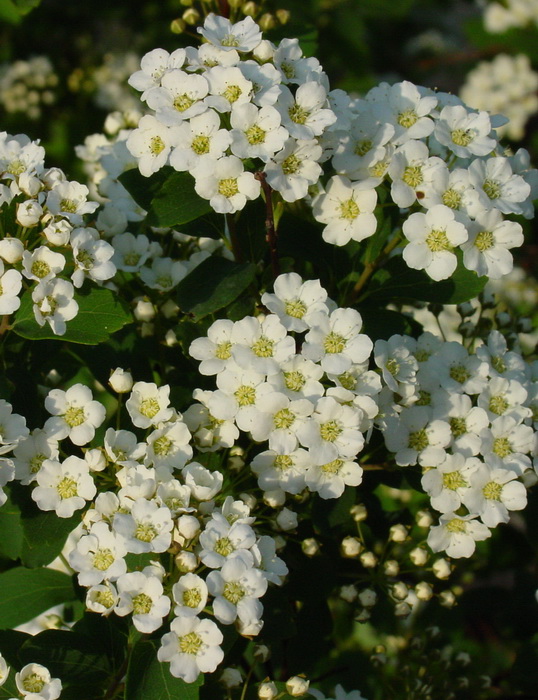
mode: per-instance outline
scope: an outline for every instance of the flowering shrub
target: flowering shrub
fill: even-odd
[[[489,584],[480,567],[504,538],[521,536],[537,473],[538,362],[519,341],[529,324],[496,307],[486,284],[511,274],[538,191],[538,174],[524,148],[509,155],[497,136],[507,119],[468,106],[454,95],[404,82],[378,84],[361,98],[333,89],[318,59],[304,55],[299,39],[268,40],[257,21],[231,5],[198,19],[198,46],[147,52],[128,81],[141,100],[108,117],[103,134],[92,134],[76,149],[89,182],[70,181],[61,169],[45,165],[45,148],[25,135],[0,134],[0,329],[5,377],[0,390],[0,559],[0,697],[52,700],[59,698],[313,698],[337,700],[498,697],[487,667],[468,670],[469,652],[447,646],[440,629],[464,592]],[[442,305],[457,305],[456,321],[443,328]],[[536,581],[526,582],[527,605],[532,606]],[[437,326],[424,313],[427,303]]]

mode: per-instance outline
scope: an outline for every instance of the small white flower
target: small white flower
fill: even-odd
[[[211,571],[207,577],[207,585],[209,593],[214,596],[213,608],[216,619],[224,625],[232,624],[238,618],[246,625],[260,619],[264,609],[258,599],[267,591],[267,581],[261,571],[237,557],[226,561],[220,571]]]
[[[227,156],[215,161],[211,159],[201,161],[193,173],[195,180],[195,191],[202,197],[209,200],[211,207],[218,213],[233,213],[244,208],[248,200],[256,199],[260,192],[260,182],[256,180],[253,174],[244,170],[243,162],[235,156]]]
[[[184,467],[187,462],[192,456],[193,451],[189,443],[191,435],[187,427],[183,422],[177,421],[178,422],[166,423],[158,429],[153,431],[147,438],[147,445],[146,464],[151,465],[157,468],[163,467],[172,470]]]
[[[241,71],[238,67],[233,67],[215,66],[207,71],[205,76],[209,85],[209,95],[205,101],[208,107],[211,107],[222,113],[230,112],[234,106],[250,102],[253,86],[251,81],[247,80]]]
[[[130,514],[117,512],[114,516],[113,525],[113,530],[124,538],[127,551],[137,554],[145,552],[164,552],[170,546],[173,523],[170,511],[167,507],[159,506],[155,501],[149,501],[144,498],[139,498],[134,502]]]
[[[262,39],[262,33],[259,27],[251,17],[247,16],[242,20],[233,24],[227,18],[211,13],[205,19],[203,27],[198,27],[197,30],[204,38],[212,44],[226,51],[235,50],[241,52],[250,52],[258,46]]]
[[[159,388],[155,383],[141,382],[136,382],[133,386],[130,396],[126,403],[126,407],[133,423],[136,427],[147,428],[168,420],[172,417],[173,410],[169,405],[169,399],[170,387],[166,385]]]
[[[87,187],[77,182],[60,181],[55,184],[47,196],[46,205],[50,212],[56,216],[62,216],[68,219],[71,224],[78,225],[82,225],[84,214],[93,213],[99,206],[97,202],[87,202],[89,191]]]
[[[264,169],[268,184],[280,193],[283,199],[288,202],[293,202],[303,198],[307,195],[308,187],[316,183],[322,173],[322,169],[318,162],[322,154],[322,149],[316,140],[297,140],[290,138],[285,144],[283,149],[270,159]]]
[[[232,139],[230,131],[220,128],[220,117],[214,110],[209,109],[203,113],[188,120],[176,127],[176,146],[170,156],[170,165],[179,171],[193,171],[201,163],[203,158],[210,158],[216,160],[223,157]]]
[[[491,279],[499,279],[513,270],[513,259],[509,249],[521,246],[524,240],[522,228],[519,223],[505,220],[499,210],[493,209],[486,212],[479,213],[469,228],[469,240],[461,246],[464,252],[463,260],[465,267],[475,271],[479,275],[486,275]]]
[[[327,99],[327,91],[318,81],[309,81],[300,85],[294,96],[287,87],[283,86],[276,106],[281,116],[283,125],[288,131],[291,136],[297,139],[309,140],[316,136],[320,136],[327,128],[336,122],[337,116],[329,107]]]
[[[118,578],[116,585],[119,597],[115,609],[116,615],[123,616],[132,613],[132,622],[136,629],[143,634],[148,634],[155,631],[162,625],[164,617],[169,613],[171,605],[170,597],[163,595],[163,587],[161,581],[155,576],[136,571],[123,574]]]
[[[473,155],[478,156],[487,156],[496,148],[496,139],[490,138],[491,124],[488,113],[484,111],[474,112],[467,109],[461,105],[446,105],[441,111],[434,130],[434,135],[441,144],[447,147],[459,157],[466,158]]]
[[[70,518],[75,511],[84,507],[87,501],[92,500],[96,494],[97,490],[87,464],[84,460],[74,456],[70,456],[62,463],[56,460],[48,459],[44,460],[36,478],[37,484],[31,494],[40,509],[45,511],[54,510],[59,518]]]
[[[328,183],[325,192],[316,199],[313,208],[313,214],[317,221],[326,224],[322,234],[324,240],[339,246],[345,245],[350,240],[361,241],[373,235],[377,227],[377,220],[373,212],[377,203],[377,194],[375,189],[365,189],[361,182],[353,183],[343,176],[333,176]]]
[[[478,513],[484,524],[490,527],[495,527],[502,522],[509,522],[509,511],[522,510],[527,505],[527,492],[523,483],[516,481],[518,475],[510,470],[505,469],[500,459],[489,458],[488,464],[483,464],[471,477],[471,488],[462,499],[467,508],[474,513]]]
[[[112,278],[116,272],[116,268],[111,259],[115,252],[113,247],[107,242],[100,239],[98,231],[93,228],[75,228],[71,233],[70,240],[75,266],[71,279],[76,288],[80,288],[87,277],[97,282],[101,282]]]
[[[434,468],[427,469],[422,477],[421,484],[430,497],[432,507],[443,513],[457,511],[470,488],[472,475],[479,468],[482,463],[474,457],[468,458],[458,452],[452,455],[447,454],[444,461],[439,464]]]
[[[193,683],[200,673],[213,672],[225,656],[219,645],[223,642],[223,636],[215,623],[207,619],[201,620],[196,617],[178,617],[173,620],[170,626],[171,631],[163,636],[157,656],[159,661],[170,662],[170,672],[174,677],[181,678],[187,683]]]
[[[51,279],[64,269],[65,263],[65,257],[59,253],[52,252],[47,246],[40,246],[31,252],[29,251],[24,251],[22,257],[23,276],[29,279],[36,280],[41,282],[45,282]]]
[[[122,539],[110,530],[106,522],[101,521],[92,524],[88,534],[83,535],[69,554],[69,562],[75,571],[79,571],[78,578],[79,584],[83,586],[93,586],[100,584],[103,580],[114,581],[128,570],[124,557],[127,553]]]
[[[172,588],[172,594],[176,605],[174,609],[174,614],[178,617],[195,617],[205,608],[208,597],[208,589],[205,580],[199,576],[192,573],[187,573],[179,578]]]
[[[476,520],[476,515],[459,516],[451,512],[441,515],[439,525],[432,527],[429,532],[427,540],[429,547],[435,552],[445,551],[447,555],[453,558],[469,557],[474,553],[477,541],[487,540],[491,533],[488,527]]]
[[[400,145],[411,139],[420,139],[430,135],[434,129],[434,122],[430,117],[437,103],[437,98],[433,95],[423,95],[418,87],[408,81],[404,81],[390,86],[383,82],[367,94],[367,99],[373,103],[372,108],[379,121],[392,124],[396,132],[392,140],[395,145]]]
[[[72,320],[77,314],[79,309],[78,304],[73,298],[74,294],[74,287],[69,281],[58,278],[54,278],[45,283],[38,284],[32,292],[33,308],[36,322],[41,326],[49,324],[54,334],[59,335],[64,335],[67,329],[66,322]]]
[[[181,70],[172,70],[164,75],[161,81],[161,86],[154,88],[148,92],[147,97],[148,106],[156,111],[156,121],[166,127],[173,127],[205,111],[208,107],[205,99],[209,89],[208,82],[204,76],[186,73]]]
[[[17,688],[20,694],[25,697],[29,696],[42,698],[42,700],[55,700],[60,697],[62,686],[60,679],[52,678],[50,673],[47,668],[39,664],[31,663],[24,666],[19,672],[15,674],[15,680]]]
[[[259,108],[249,102],[233,106],[231,114],[231,122],[232,130],[230,131],[231,143],[230,147],[233,154],[241,158],[259,158],[265,162],[278,151],[282,149],[289,136],[288,131],[282,126],[279,112],[273,107],[268,105]]]
[[[45,400],[45,408],[53,416],[46,421],[44,428],[49,437],[59,440],[69,437],[72,442],[77,445],[85,445],[93,439],[95,433],[95,429],[101,425],[105,419],[106,409],[100,402],[93,400],[92,390],[81,384],[75,384],[65,392],[58,389],[51,389]]]

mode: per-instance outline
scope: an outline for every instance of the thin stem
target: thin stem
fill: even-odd
[[[225,214],[226,225],[228,230],[231,247],[232,252],[237,263],[241,263],[245,261],[244,260],[240,245],[239,238],[237,235],[236,224],[235,220],[233,216],[229,214]]]
[[[367,263],[352,291],[347,301],[348,305],[356,301],[360,293],[367,284],[373,275],[383,264],[393,250],[398,246],[402,239],[401,234],[397,234],[387,245],[377,258],[373,261]]]
[[[226,18],[228,18],[230,13],[230,7],[228,1],[229,0],[218,0],[219,12],[220,15]]]
[[[119,689],[127,670],[129,658],[129,656],[127,656],[119,670],[112,680],[110,687],[108,688],[103,700],[110,700],[115,697]]]
[[[10,315],[3,315],[0,324],[0,336],[2,336],[5,332],[9,330],[10,327],[9,324]]]
[[[245,700],[247,689],[254,670],[254,666],[251,666],[251,667],[246,677],[242,691],[240,698],[240,700]]]
[[[266,210],[265,229],[266,227],[266,240],[269,246],[273,275],[275,280],[280,274],[280,267],[277,248],[277,234],[275,225],[273,205],[272,194],[273,190],[266,180],[266,172],[258,171],[253,175],[260,183],[265,196]]]

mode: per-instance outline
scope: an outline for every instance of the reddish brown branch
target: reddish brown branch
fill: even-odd
[[[266,235],[266,240],[269,246],[273,275],[275,280],[280,274],[280,267],[277,248],[277,236],[274,219],[274,215],[272,197],[273,190],[266,180],[266,172],[259,171],[254,174],[256,179],[260,181],[262,189],[264,193],[266,206],[266,217],[265,221]]]

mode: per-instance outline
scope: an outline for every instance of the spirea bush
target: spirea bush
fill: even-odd
[[[25,135],[0,134],[0,305],[3,367],[0,406],[0,697],[32,700],[81,699],[316,698],[337,700],[500,697],[495,665],[472,661],[473,641],[447,637],[443,626],[462,596],[504,574],[509,596],[514,590],[503,550],[521,541],[536,519],[524,520],[537,472],[538,362],[519,340],[529,322],[497,308],[486,284],[510,274],[538,193],[538,177],[524,148],[509,154],[496,135],[507,119],[470,108],[454,95],[403,82],[379,84],[361,97],[333,89],[317,58],[304,55],[298,38],[269,41],[253,17],[212,10],[197,25],[198,43],[171,52],[155,47],[127,81],[140,94],[137,109],[107,119],[106,133],[91,135],[76,149],[88,178],[83,185],[46,161],[45,148]],[[444,304],[457,309],[449,323],[439,321]],[[526,605],[532,610],[536,583],[527,581]]]

